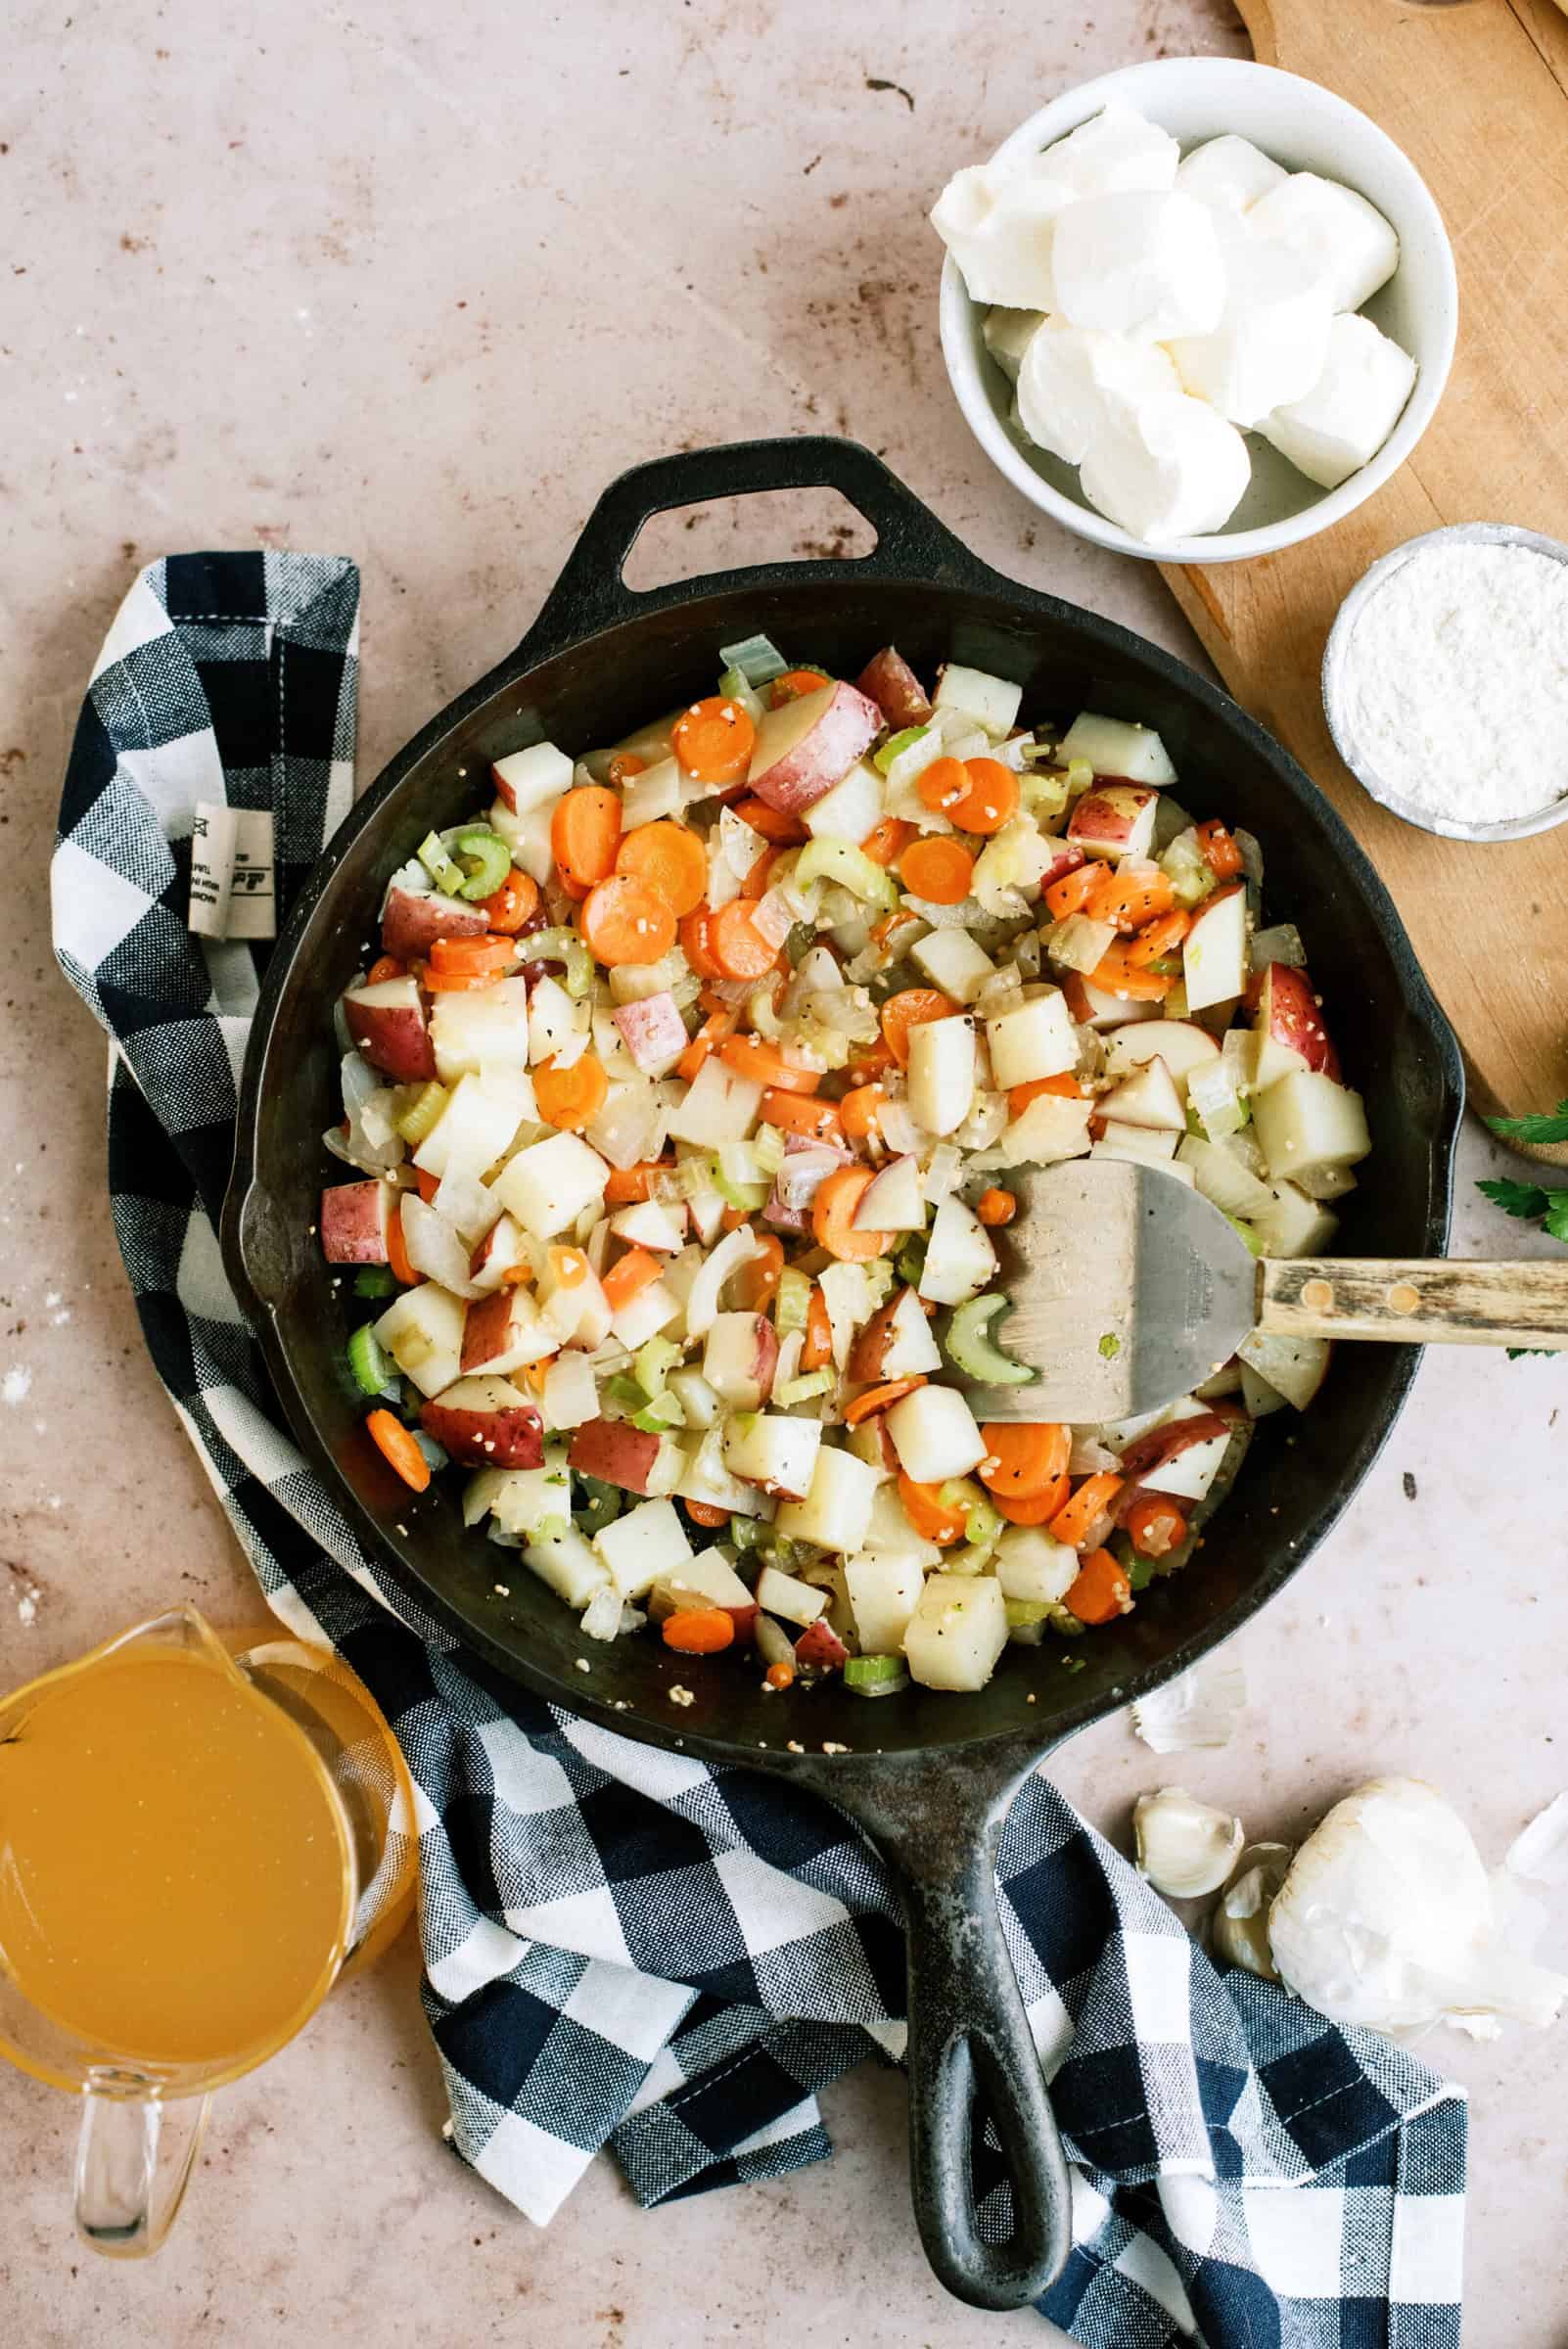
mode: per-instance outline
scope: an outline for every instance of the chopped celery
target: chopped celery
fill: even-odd
[[[925,1269],[927,1239],[921,1235],[913,1235],[899,1250],[894,1261],[898,1275],[907,1285],[917,1287]]]
[[[347,1350],[348,1366],[356,1387],[366,1397],[378,1397],[392,1384],[395,1376],[395,1366],[377,1339],[372,1325],[367,1323],[354,1330],[348,1341]]]
[[[945,1480],[939,1488],[940,1506],[945,1511],[966,1514],[969,1509],[984,1499],[984,1494],[978,1484],[970,1477],[960,1476]]]
[[[809,1277],[793,1267],[786,1267],[780,1273],[774,1308],[774,1321],[776,1333],[780,1338],[805,1330],[807,1326],[812,1283]]]
[[[354,1275],[353,1291],[356,1296],[367,1299],[379,1299],[393,1296],[398,1286],[395,1276],[388,1266],[367,1266],[359,1268]]]
[[[755,722],[763,714],[763,703],[738,666],[725,667],[719,677],[717,690],[720,696],[738,704]]]
[[[983,1499],[969,1506],[965,1519],[965,1533],[967,1542],[974,1546],[988,1549],[993,1545],[1002,1529],[1004,1520],[989,1500]]]
[[[565,987],[570,996],[579,1000],[587,994],[594,973],[593,956],[584,943],[574,931],[564,928],[551,928],[528,935],[526,951],[529,961],[562,961],[565,965]]]
[[[739,669],[753,688],[768,683],[785,672],[788,664],[765,634],[758,633],[738,642],[720,647],[719,657],[726,669],[732,668]]]
[[[642,1407],[648,1399],[636,1379],[624,1373],[618,1373],[607,1382],[604,1389],[605,1399],[626,1410],[633,1410]]]
[[[1038,1376],[1038,1371],[1001,1351],[992,1333],[994,1322],[1012,1311],[1012,1300],[1000,1293],[990,1293],[961,1304],[951,1314],[945,1343],[948,1359],[959,1371],[985,1385],[1003,1386],[1033,1383]]]
[[[1262,1258],[1266,1253],[1265,1241],[1252,1224],[1236,1217],[1226,1214],[1225,1219],[1254,1258]]]
[[[1006,1619],[1010,1630],[1049,1621],[1057,1611],[1057,1603],[1039,1600],[1007,1598],[1006,1603]]]
[[[590,1539],[619,1516],[624,1497],[620,1489],[584,1475],[579,1480],[583,1497],[574,1515],[577,1529]]]
[[[668,1390],[656,1395],[646,1407],[633,1413],[631,1424],[641,1432],[659,1434],[686,1424],[686,1414],[677,1395]]]
[[[539,1543],[566,1539],[574,1530],[570,1516],[551,1514],[540,1519],[528,1530],[530,1543]]]
[[[651,1401],[665,1392],[669,1371],[682,1359],[682,1350],[679,1344],[668,1337],[656,1336],[649,1339],[636,1354],[633,1362],[633,1374],[643,1395]]]
[[[873,755],[873,763],[885,776],[896,758],[915,744],[923,740],[931,730],[926,724],[901,729],[891,736]]]
[[[769,1185],[764,1183],[736,1183],[728,1176],[721,1166],[715,1162],[713,1169],[712,1187],[715,1188],[728,1205],[747,1215],[759,1213],[766,1203],[769,1193]]]
[[[895,908],[899,902],[898,891],[888,872],[858,848],[841,839],[825,837],[812,839],[802,852],[793,873],[796,886],[803,890],[821,877],[837,883],[860,901]]]
[[[1077,798],[1088,791],[1094,780],[1094,769],[1088,761],[1079,759],[1070,760],[1066,772],[1066,785],[1069,798]]]
[[[994,1561],[992,1549],[965,1543],[944,1551],[942,1562],[942,1573],[973,1578],[988,1574],[992,1571]]]
[[[869,1301],[873,1311],[880,1309],[891,1296],[898,1277],[892,1261],[885,1257],[868,1261],[861,1267],[867,1286]]]
[[[461,869],[460,895],[469,901],[480,901],[495,894],[504,883],[511,868],[511,852],[506,842],[486,825],[470,825],[459,830],[450,838],[450,853]]]
[[[903,1657],[895,1655],[861,1655],[849,1657],[842,1668],[845,1686],[866,1696],[879,1696],[894,1693],[908,1685],[909,1676]]]
[[[427,835],[417,851],[418,857],[439,889],[452,896],[461,895],[465,876],[460,866],[454,862],[438,836],[434,831]]]
[[[1178,906],[1190,911],[1214,891],[1216,877],[1199,845],[1195,830],[1190,828],[1176,836],[1156,859],[1172,885]]]
[[[783,1164],[786,1153],[785,1136],[779,1128],[769,1125],[762,1125],[752,1138],[751,1147],[759,1168],[765,1174],[775,1174]]]
[[[828,1392],[833,1384],[833,1374],[825,1369],[820,1369],[785,1382],[776,1391],[776,1401],[787,1409]]]
[[[1025,811],[1037,817],[1050,817],[1061,813],[1068,804],[1069,794],[1066,773],[1054,770],[1037,770],[1025,773],[1021,779],[1021,799]]]
[[[428,1136],[445,1108],[448,1096],[446,1088],[435,1080],[422,1084],[407,1106],[393,1120],[394,1128],[405,1142],[416,1146]]]
[[[771,1529],[762,1521],[737,1515],[732,1518],[729,1530],[729,1538],[737,1551],[748,1551],[758,1546]]]

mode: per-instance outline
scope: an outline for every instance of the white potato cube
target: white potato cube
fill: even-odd
[[[1371,1145],[1360,1095],[1320,1073],[1303,1070],[1288,1075],[1253,1097],[1254,1128],[1271,1178],[1276,1181],[1304,1171],[1353,1165],[1368,1155]]]
[[[1226,895],[1211,898],[1198,912],[1183,944],[1183,981],[1188,1008],[1193,1012],[1238,997],[1245,990],[1248,969],[1247,900],[1245,890],[1236,887]]]
[[[1158,192],[1170,189],[1177,177],[1179,147],[1176,138],[1124,104],[1113,100],[1099,113],[1043,151],[1037,160],[1038,168],[1071,188],[1077,197],[1141,190]]]
[[[1178,164],[1174,183],[1176,190],[1220,210],[1242,214],[1261,198],[1288,179],[1286,170],[1253,143],[1235,134],[1222,134],[1192,150]]]
[[[911,1678],[921,1685],[954,1691],[974,1691],[986,1685],[1006,1644],[1008,1634],[1005,1597],[996,1578],[935,1574],[926,1581],[919,1603],[905,1635],[904,1651]]]
[[[986,1455],[986,1445],[967,1401],[956,1389],[928,1385],[901,1399],[885,1414],[884,1424],[905,1473],[918,1483],[935,1484],[969,1473]]]
[[[1332,320],[1323,366],[1314,384],[1301,396],[1264,416],[1258,427],[1263,438],[1309,479],[1326,488],[1336,487],[1374,456],[1398,422],[1415,382],[1416,366],[1412,358],[1365,317],[1343,313]]]
[[[466,1309],[463,1301],[430,1280],[397,1296],[374,1323],[374,1335],[402,1371],[426,1397],[434,1397],[458,1380],[461,1372],[461,1349]]]
[[[495,1069],[483,1075],[465,1074],[457,1082],[437,1123],[413,1155],[415,1167],[436,1176],[464,1175],[476,1180],[508,1150],[522,1124],[535,1120],[536,1110],[531,1082],[523,1071]]]
[[[1274,409],[1304,396],[1320,378],[1327,355],[1333,312],[1320,284],[1289,250],[1242,233],[1232,234],[1227,249],[1226,303],[1218,326],[1206,336],[1174,340],[1169,348],[1185,392],[1209,401],[1222,416],[1250,430]]]
[[[929,983],[962,1005],[972,1003],[986,980],[995,974],[996,965],[964,929],[950,928],[935,930],[909,949],[909,956]]]
[[[753,1594],[763,1611],[805,1628],[822,1616],[828,1603],[829,1591],[765,1565],[760,1575]]]
[[[636,1600],[658,1580],[689,1561],[694,1554],[679,1514],[669,1498],[660,1497],[641,1502],[601,1529],[594,1539],[594,1547],[623,1598]]]
[[[901,1650],[906,1630],[923,1593],[924,1576],[919,1559],[904,1553],[868,1551],[846,1560],[844,1571],[850,1606],[861,1651],[867,1654],[897,1654]]]
[[[1174,1079],[1165,1061],[1157,1055],[1146,1060],[1135,1073],[1097,1101],[1098,1112],[1108,1120],[1181,1135],[1186,1129],[1185,1113]]]
[[[1337,1229],[1337,1218],[1323,1205],[1289,1181],[1283,1180],[1273,1186],[1268,1205],[1256,1214],[1252,1221],[1268,1257],[1299,1258],[1321,1253],[1329,1245]]]
[[[803,810],[801,820],[812,838],[837,838],[856,846],[867,838],[882,817],[885,786],[883,777],[868,759],[858,760],[837,784],[812,806]]]
[[[579,1350],[565,1350],[559,1353],[545,1373],[541,1400],[545,1426],[550,1429],[570,1429],[599,1416],[598,1385],[587,1356]]]
[[[568,1605],[576,1610],[583,1607],[611,1579],[606,1565],[580,1534],[573,1530],[555,1537],[530,1542],[520,1552],[527,1566]]]
[[[669,1327],[681,1312],[681,1301],[663,1280],[656,1279],[642,1288],[614,1314],[610,1323],[610,1332],[621,1345],[633,1354],[651,1338]]]
[[[737,1413],[724,1424],[721,1441],[723,1461],[733,1474],[795,1498],[805,1497],[809,1492],[821,1444],[821,1423],[805,1417],[758,1411]]]
[[[663,1254],[678,1254],[684,1245],[684,1209],[676,1210],[654,1198],[648,1198],[618,1211],[610,1220],[610,1230],[618,1237],[632,1245]]]
[[[1063,183],[1037,171],[987,164],[963,168],[947,183],[930,215],[932,223],[958,266],[973,301],[1045,311],[1055,306],[1050,257],[1057,215],[1073,201],[1073,191]]]
[[[802,1501],[787,1501],[779,1509],[774,1523],[781,1537],[808,1542],[827,1549],[849,1553],[863,1548],[879,1476],[875,1470],[847,1451],[823,1446],[818,1454],[807,1497]]]
[[[556,800],[552,800],[531,808],[525,814],[514,814],[499,798],[488,810],[487,823],[506,843],[514,864],[542,885],[555,870],[551,826]]]
[[[1245,1336],[1237,1350],[1243,1366],[1243,1392],[1248,1398],[1248,1407],[1258,1416],[1249,1394],[1249,1372],[1256,1376],[1299,1410],[1308,1408],[1314,1398],[1328,1369],[1331,1349],[1327,1341],[1254,1331]]]
[[[511,1159],[492,1186],[505,1207],[534,1239],[550,1239],[572,1224],[584,1210],[602,1202],[610,1171],[604,1159],[574,1133],[563,1131],[524,1148]]]
[[[1039,310],[994,305],[987,311],[982,331],[986,347],[1003,374],[1012,382],[1016,382],[1029,342],[1044,321],[1045,313]]]
[[[1399,264],[1399,240],[1390,222],[1360,194],[1339,183],[1299,171],[1264,196],[1248,210],[1248,227],[1258,237],[1284,245],[1302,263],[1336,311],[1358,311],[1388,281]]]
[[[1008,1527],[997,1540],[994,1570],[1004,1597],[1025,1601],[1051,1603],[1061,1600],[1076,1580],[1082,1564],[1078,1554],[1070,1545],[1056,1540],[1042,1527]]]
[[[1204,401],[1179,393],[1155,396],[1111,418],[1086,456],[1082,471],[1082,486],[1090,503],[1130,534],[1146,541],[1204,534],[1221,530],[1242,498],[1251,478],[1250,457],[1240,433]]]
[[[954,1132],[968,1115],[975,1095],[977,1061],[974,1023],[968,1016],[961,1015],[916,1024],[908,1033],[908,1108],[916,1123],[933,1134],[944,1135]]]
[[[1133,403],[1161,392],[1178,392],[1182,386],[1170,356],[1157,345],[1049,319],[1028,345],[1017,377],[1018,421],[1033,442],[1071,464],[1080,465],[1119,404]]]
[[[932,1224],[917,1295],[937,1304],[953,1306],[981,1293],[996,1272],[996,1253],[984,1225],[954,1193],[942,1201]]]
[[[441,992],[436,996],[431,1018],[431,1031],[438,1075],[443,1083],[453,1085],[462,1075],[493,1068],[525,1068],[530,1060],[528,989],[522,978],[510,978],[474,992]]]
[[[1021,1007],[987,1021],[987,1040],[995,1085],[1004,1090],[1067,1072],[1077,1066],[1080,1048],[1072,1018],[1061,990],[1053,989],[1027,1000]]]
[[[681,1498],[696,1501],[752,1519],[770,1519],[774,1503],[758,1486],[733,1475],[722,1462],[720,1427],[711,1424],[697,1441],[670,1445],[676,1466],[669,1486]]]
[[[1036,1097],[1003,1130],[995,1149],[1006,1166],[1050,1165],[1090,1153],[1088,1126],[1095,1105],[1089,1100],[1043,1094]]]
[[[933,707],[940,712],[955,712],[974,720],[976,725],[995,741],[1006,736],[1015,723],[1022,697],[1022,686],[1000,676],[949,662],[940,671]]]
[[[498,795],[512,812],[522,817],[543,805],[553,806],[571,786],[574,772],[571,758],[550,743],[541,743],[514,753],[493,763],[492,772]]]
[[[892,1161],[871,1179],[856,1208],[852,1224],[853,1229],[872,1231],[924,1231],[928,1212],[925,1191],[925,1180],[918,1158],[911,1153]]]
[[[1075,325],[1160,343],[1179,335],[1207,334],[1218,324],[1224,299],[1225,271],[1212,212],[1192,198],[1179,194],[1136,191],[1086,197],[1064,211],[1055,223],[1050,252],[1055,302],[1044,304]]]
[[[1096,775],[1162,788],[1176,784],[1176,772],[1159,733],[1145,725],[1115,719],[1090,712],[1079,713],[1060,743],[1057,756],[1062,765],[1081,760],[1090,764]]]

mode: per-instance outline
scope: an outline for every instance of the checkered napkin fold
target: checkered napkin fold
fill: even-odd
[[[786,2172],[828,2153],[817,2093],[867,2054],[898,2060],[903,2043],[901,1935],[878,1861],[832,1810],[770,1780],[658,1752],[581,1722],[494,1678],[390,1586],[291,1442],[220,1264],[214,1233],[230,1163],[237,1083],[265,945],[193,939],[186,924],[196,803],[272,811],[280,914],[351,802],[359,579],[346,559],[251,553],[171,557],[143,571],[117,614],[88,689],[69,759],[52,872],[55,946],[62,968],[110,1035],[109,1175],[115,1227],[153,1360],[275,1612],[300,1635],[332,1644],[367,1681],[395,1729],[415,1783],[426,2008],[447,2079],[455,2149],[531,2220],[547,2221],[601,2146],[610,2146],[644,2204]],[[1004,1926],[1074,2167],[1076,2251],[1041,2308],[1093,2349],[1190,2342],[1441,2348],[1458,2341],[1465,2109],[1458,2095],[1407,2054],[1367,2034],[1336,2031],[1274,1986],[1212,1966],[1150,1888],[1036,1775],[1017,1799],[999,1849]],[[977,2149],[985,2232],[1004,2232],[1000,2164]]]

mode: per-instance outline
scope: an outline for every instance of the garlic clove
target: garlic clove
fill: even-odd
[[[1229,1875],[1246,1841],[1240,1819],[1202,1803],[1178,1786],[1168,1786],[1138,1799],[1133,1814],[1137,1867],[1156,1890],[1170,1898],[1195,1898],[1218,1890]]]
[[[1270,1980],[1279,1979],[1268,1941],[1268,1911],[1291,1865],[1292,1847],[1277,1843],[1262,1843],[1245,1848],[1211,1921],[1210,1942],[1217,1958]]]

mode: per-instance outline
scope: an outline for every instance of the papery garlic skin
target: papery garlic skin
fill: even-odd
[[[1137,1867],[1156,1890],[1169,1898],[1195,1898],[1218,1890],[1229,1875],[1246,1841],[1240,1819],[1200,1802],[1180,1786],[1170,1786],[1139,1798],[1134,1807],[1133,1819]]]
[[[1288,1871],[1294,1852],[1289,1845],[1268,1842],[1246,1847],[1211,1919],[1210,1940],[1217,1958],[1269,1980],[1279,1979],[1269,1947],[1268,1912]]]

